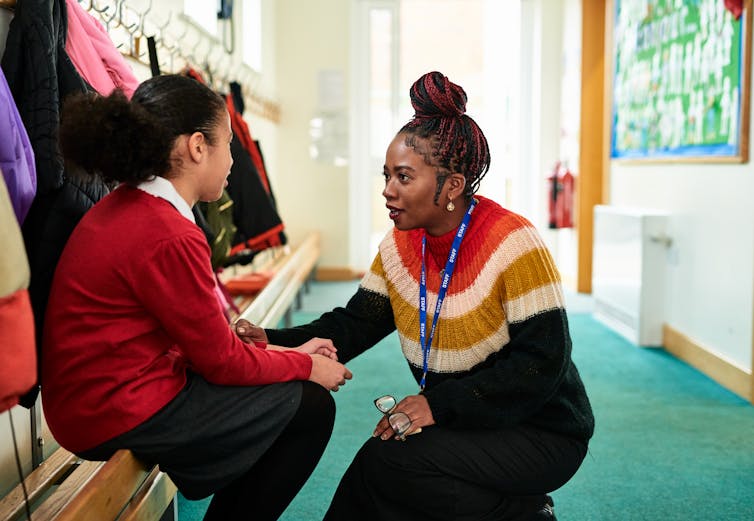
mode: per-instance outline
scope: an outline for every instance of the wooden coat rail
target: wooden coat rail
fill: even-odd
[[[257,295],[241,296],[234,299],[241,312],[239,316],[233,316],[233,320],[243,318],[259,326],[271,328],[277,327],[282,318],[285,327],[291,327],[291,313],[293,308],[298,307],[301,291],[306,290],[309,281],[313,276],[321,251],[319,232],[310,232],[296,247],[285,246],[270,248],[261,253],[251,265],[229,267],[219,277],[225,282],[234,277],[255,272],[267,272],[275,274]]]
[[[14,9],[16,6],[16,0],[0,0],[0,7],[11,9]]]

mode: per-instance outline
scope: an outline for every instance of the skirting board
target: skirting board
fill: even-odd
[[[363,277],[364,273],[360,272],[348,267],[319,267],[316,269],[315,280],[320,281],[346,281],[360,279]]]
[[[721,385],[750,402],[754,404],[753,383],[754,377],[741,369],[720,358],[682,333],[664,323],[663,328],[663,345],[668,352],[704,373]]]

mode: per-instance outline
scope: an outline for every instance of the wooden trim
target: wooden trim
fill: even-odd
[[[577,264],[578,268],[576,285],[577,291],[591,294],[593,225],[593,206],[603,203],[603,179],[607,170],[607,149],[606,145],[609,141],[605,100],[606,84],[605,63],[606,49],[605,26],[606,9],[604,0],[582,0],[582,32],[580,134],[578,179],[576,189]]]
[[[741,86],[742,94],[741,104],[739,114],[741,129],[739,140],[739,158],[741,162],[745,163],[749,161],[750,129],[750,112],[752,57],[752,9],[749,1],[746,1],[743,14],[741,15],[742,23],[745,33],[743,37],[744,42],[743,47],[743,51],[744,55],[741,60],[742,65],[742,75],[743,81]]]
[[[678,358],[686,362],[711,378],[724,387],[754,404],[754,395],[751,390],[754,384],[752,375],[719,357],[697,342],[667,324],[663,324],[663,345],[666,350]]]
[[[0,0],[0,7],[9,9],[13,10],[16,6],[16,0]]]
[[[357,271],[348,267],[320,267],[316,269],[315,279],[318,281],[346,281],[360,279],[364,276],[364,271]]]

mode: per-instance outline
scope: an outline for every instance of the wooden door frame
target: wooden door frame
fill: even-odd
[[[601,204],[607,201],[607,181],[609,170],[607,148],[609,144],[609,96],[605,96],[610,90],[608,77],[605,73],[609,58],[606,24],[606,14],[612,11],[612,0],[582,0],[581,92],[579,161],[578,180],[576,191],[577,265],[577,291],[581,293],[592,293],[592,281],[593,208],[597,204]]]

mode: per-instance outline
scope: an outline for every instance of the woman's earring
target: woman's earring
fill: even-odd
[[[446,209],[448,212],[452,212],[455,210],[455,206],[452,200],[451,200],[447,203],[446,208]]]

